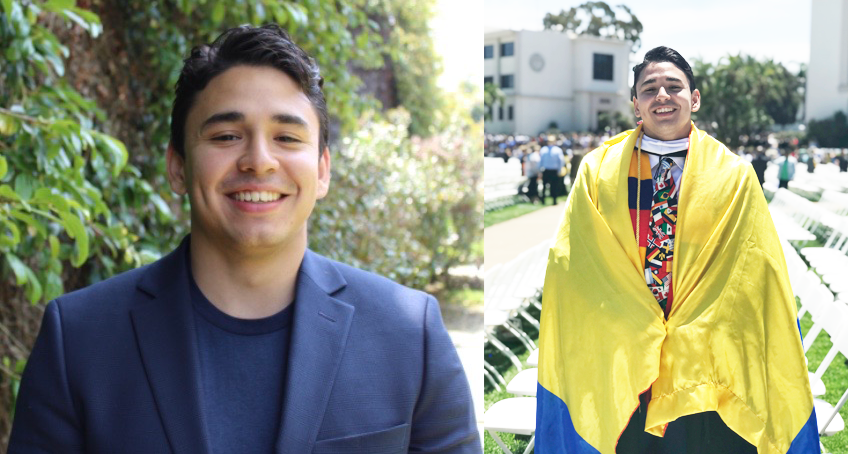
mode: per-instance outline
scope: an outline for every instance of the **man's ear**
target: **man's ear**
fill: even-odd
[[[641,114],[639,108],[638,101],[636,97],[637,96],[633,96],[633,102],[634,112],[636,117],[641,118]]]
[[[171,188],[174,192],[180,195],[185,195],[187,191],[187,187],[185,175],[185,158],[178,153],[172,144],[169,143],[166,156],[168,177]]]
[[[692,112],[696,112],[699,110],[700,106],[700,93],[698,89],[695,89],[692,93]]]
[[[329,147],[325,147],[319,158],[318,167],[318,180],[316,190],[316,199],[320,199],[326,196],[330,185],[331,173],[331,160]]]

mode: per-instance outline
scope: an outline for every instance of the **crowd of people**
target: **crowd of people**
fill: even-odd
[[[548,196],[555,205],[558,199],[568,195],[567,188],[574,179],[582,157],[610,138],[610,134],[575,133],[540,134],[536,136],[495,134],[486,134],[484,138],[484,153],[486,157],[497,157],[507,161],[514,158],[521,162],[521,171],[526,180],[518,189],[519,193],[525,195],[531,203],[544,203]],[[746,145],[738,148],[735,152],[752,163],[761,185],[765,179],[765,172],[770,161],[778,166],[779,187],[788,187],[788,182],[793,180],[797,166],[811,174],[817,165],[831,163],[837,164],[842,172],[848,171],[848,150],[835,151],[811,146],[807,148],[799,146],[798,139],[778,140],[771,136],[757,136],[741,138]]]
[[[550,198],[553,205],[557,204],[557,199],[568,195],[567,182],[573,181],[582,156],[597,147],[611,136],[609,134],[573,133],[541,134],[537,136],[492,134],[486,134],[484,140],[485,156],[502,158],[506,162],[510,159],[520,160],[522,174],[526,179],[519,189],[519,193],[524,195],[533,203],[545,203],[546,198]]]

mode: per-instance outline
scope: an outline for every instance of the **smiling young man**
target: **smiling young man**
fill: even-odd
[[[796,316],[796,309],[780,244],[756,175],[749,163],[694,126],[690,116],[699,109],[701,98],[692,70],[681,54],[664,46],[647,51],[643,62],[634,67],[633,107],[641,121],[637,128],[612,138],[583,158],[549,261],[544,285],[537,405],[536,453],[699,453],[819,453],[816,421]]]
[[[10,444],[9,453],[364,453],[372,454],[409,452],[479,453],[481,449],[467,378],[442,322],[437,303],[431,296],[330,260],[307,249],[307,222],[316,202],[327,194],[330,183],[327,112],[320,73],[314,61],[277,26],[241,27],[227,31],[212,44],[194,49],[181,71],[172,113],[171,141],[167,151],[168,175],[173,191],[190,198],[191,233],[174,252],[152,264],[51,301],[22,380]]]

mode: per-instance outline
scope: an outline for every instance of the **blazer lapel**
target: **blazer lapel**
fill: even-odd
[[[280,432],[276,447],[277,453],[292,452],[311,452],[319,431],[346,344],[355,308],[329,295],[345,286],[344,278],[330,261],[307,250],[298,275],[294,314],[288,360]]]
[[[199,364],[188,283],[188,270],[187,261],[188,236],[176,250],[150,267],[139,283],[138,288],[154,298],[141,304],[130,312],[144,367],[170,444],[175,454],[205,453],[209,451],[203,427],[199,388]]]

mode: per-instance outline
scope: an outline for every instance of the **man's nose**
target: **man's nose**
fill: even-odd
[[[238,163],[239,170],[242,172],[249,172],[261,175],[275,172],[279,167],[279,163],[273,153],[272,149],[273,145],[263,138],[252,138],[249,143]]]
[[[659,99],[669,99],[670,97],[664,87],[660,87],[658,92],[657,97]]]

